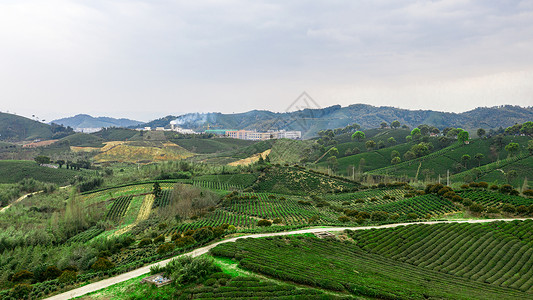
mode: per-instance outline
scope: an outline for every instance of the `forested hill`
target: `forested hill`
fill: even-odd
[[[211,129],[255,129],[261,131],[272,129],[300,130],[304,132],[304,137],[312,137],[320,130],[344,127],[355,122],[359,124],[364,128],[378,128],[382,122],[390,123],[396,119],[403,124],[413,127],[423,124],[433,125],[441,128],[448,127],[460,127],[465,129],[509,127],[517,123],[522,123],[533,120],[533,107],[522,107],[509,105],[489,108],[479,108],[463,113],[451,113],[428,110],[410,110],[391,107],[379,107],[363,104],[355,104],[345,107],[338,105],[320,109],[306,109],[299,111],[287,113],[278,113],[255,110],[243,113],[233,114],[211,113],[202,114],[194,113],[180,116],[176,119],[178,126],[200,130],[207,128],[207,123]],[[147,123],[146,126],[163,126],[169,124],[171,116]]]
[[[59,119],[52,121],[52,123],[61,124],[59,125],[69,126],[75,129],[88,128],[93,128],[116,127],[124,127],[135,126],[143,123],[143,122],[122,118],[118,119],[109,117],[93,117],[89,115],[83,114],[78,114],[78,115],[71,117]]]
[[[7,113],[0,113],[0,140],[7,141],[16,141],[25,140],[44,139],[61,138],[73,133],[71,128],[67,128],[55,124],[51,125],[43,123],[24,117]]]

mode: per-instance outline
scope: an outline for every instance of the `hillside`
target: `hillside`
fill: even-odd
[[[95,117],[85,114],[79,114],[72,117],[63,118],[52,121],[51,123],[59,124],[65,126],[69,126],[75,129],[80,130],[86,128],[92,128],[115,127],[126,127],[139,125],[143,122],[122,118],[118,119],[109,117]]]
[[[68,184],[75,176],[86,173],[82,171],[68,170],[65,167],[61,169],[57,169],[41,166],[39,166],[36,162],[32,161],[0,160],[0,167],[0,183],[15,183],[27,178],[32,178],[39,181],[64,185]]]
[[[21,116],[5,113],[0,113],[0,140],[15,141],[41,139],[51,139],[54,133],[50,125],[29,119]]]
[[[355,122],[359,124],[366,129],[379,127],[382,122],[390,123],[396,120],[412,128],[422,124],[432,125],[440,128],[449,127],[459,127],[469,130],[474,130],[480,127],[489,128],[507,127],[519,123],[523,123],[533,119],[533,107],[505,106],[486,108],[479,108],[463,113],[452,113],[427,110],[410,110],[391,107],[379,107],[363,104],[355,104],[344,107],[339,105],[318,109],[307,109],[286,113],[276,113],[268,111],[253,110],[248,112],[232,114],[212,113],[201,114],[197,113],[187,114],[180,116],[175,119],[178,125],[187,128],[203,131],[209,123],[210,128],[231,129],[255,129],[260,131],[284,129],[289,130],[302,130],[304,138],[314,137],[319,130],[344,127]],[[167,126],[174,116],[167,117],[147,123],[146,126]]]

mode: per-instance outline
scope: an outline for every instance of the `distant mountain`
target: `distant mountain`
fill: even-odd
[[[479,108],[463,113],[452,113],[427,110],[410,110],[391,107],[379,107],[363,104],[355,104],[345,107],[338,105],[317,109],[306,109],[294,112],[282,113],[255,110],[243,113],[233,114],[211,113],[191,113],[176,117],[170,116],[149,122],[141,126],[169,126],[170,121],[174,118],[178,126],[203,131],[208,127],[212,129],[247,129],[260,131],[285,129],[290,130],[302,130],[304,138],[314,137],[319,130],[343,127],[356,122],[366,129],[379,127],[382,122],[392,123],[395,119],[412,128],[421,124],[433,125],[440,128],[449,127],[460,127],[468,130],[472,130],[482,127],[486,129],[511,126],[515,124],[533,120],[533,107],[524,107],[507,105],[487,108]]]
[[[78,114],[78,115],[71,117],[59,119],[55,120],[49,123],[53,123],[71,127],[78,131],[82,129],[94,129],[108,127],[125,127],[136,126],[143,123],[143,122],[127,119],[123,118],[119,119],[108,117],[93,117],[89,115],[85,114]]]
[[[0,113],[0,140],[7,141],[18,141],[27,140],[44,139],[42,140],[61,138],[73,133],[71,129],[68,129],[62,126],[45,124],[25,117],[7,113]]]

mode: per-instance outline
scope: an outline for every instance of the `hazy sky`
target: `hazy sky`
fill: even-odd
[[[360,103],[415,109],[430,109],[461,112],[480,106],[491,106],[503,104],[533,105],[533,1],[448,0],[436,1],[373,0],[369,1],[193,1],[133,0],[113,1],[1,0],[0,5],[0,110],[28,116],[34,114],[47,120],[81,113],[148,120],[169,114],[216,111],[232,113],[256,109],[284,111],[302,91],[307,91],[320,106]]]

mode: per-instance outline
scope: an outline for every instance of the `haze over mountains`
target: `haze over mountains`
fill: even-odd
[[[353,123],[359,123],[363,129],[379,127],[382,122],[392,123],[395,119],[412,128],[421,124],[433,125],[440,128],[451,127],[461,127],[467,130],[472,130],[482,127],[486,129],[511,126],[517,123],[523,123],[533,119],[533,107],[524,107],[508,105],[488,108],[484,107],[461,113],[452,113],[429,110],[410,110],[391,107],[379,107],[363,104],[355,104],[345,107],[339,105],[316,109],[307,109],[291,112],[283,113],[255,110],[247,112],[234,114],[212,113],[191,113],[179,116],[171,115],[145,123],[124,118],[94,117],[84,114],[52,121],[52,123],[71,127],[76,130],[91,128],[114,127],[136,128],[147,127],[168,127],[171,121],[176,121],[177,125],[186,128],[202,131],[208,128],[215,129],[243,129],[263,131],[284,129],[302,131],[304,138],[314,137],[319,130],[343,127]],[[11,140],[48,139],[54,137],[59,129],[24,117],[11,114],[0,113],[0,140]],[[61,136],[67,133],[61,131]]]

